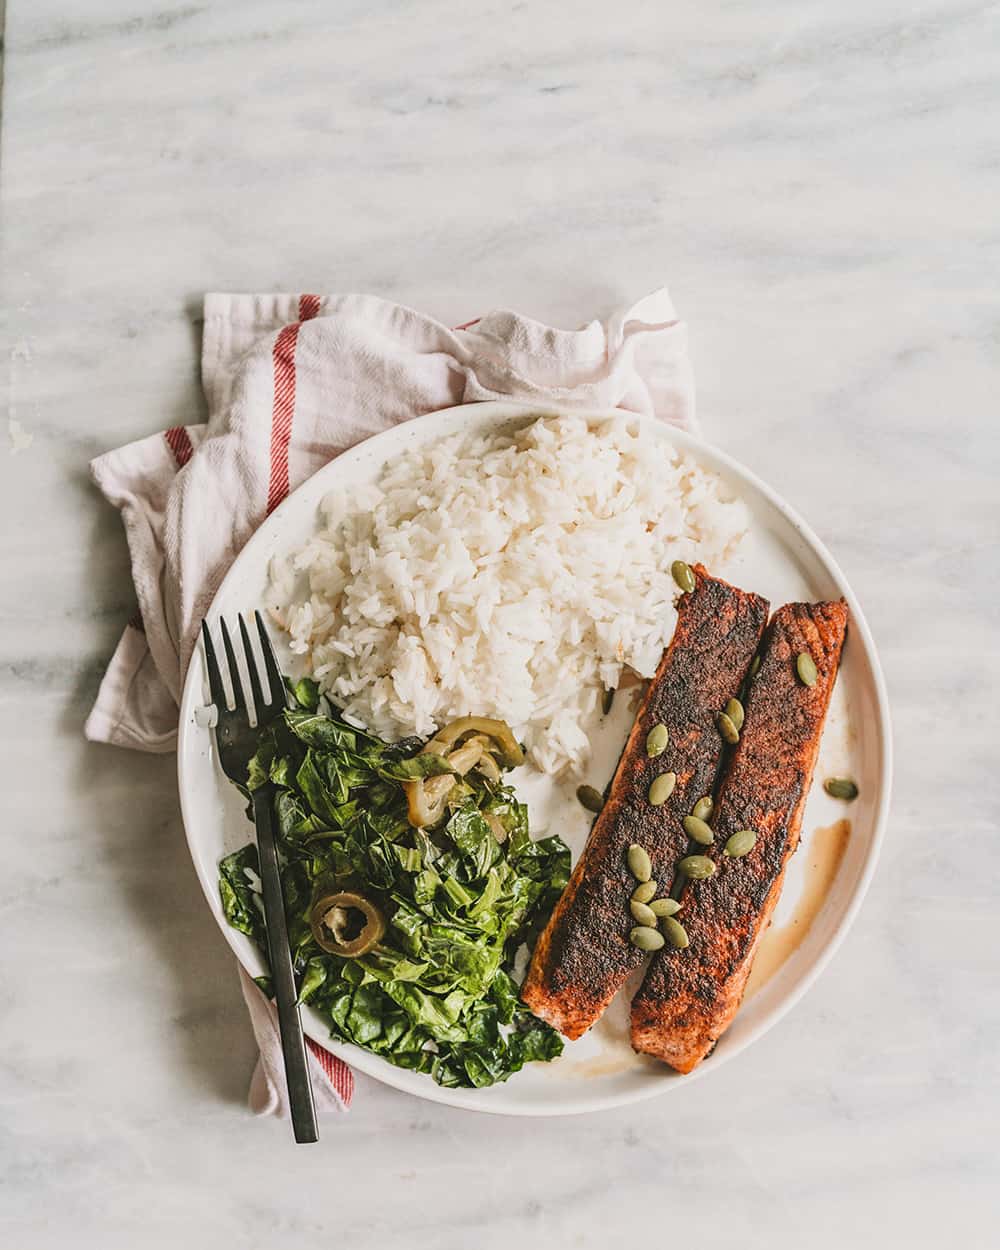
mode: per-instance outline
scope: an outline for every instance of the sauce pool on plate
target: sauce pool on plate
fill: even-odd
[[[829,826],[816,828],[808,844],[809,864],[803,891],[792,915],[786,923],[771,927],[761,941],[747,985],[745,1001],[764,987],[801,945],[823,905],[843,858],[851,830],[851,820],[842,819]]]

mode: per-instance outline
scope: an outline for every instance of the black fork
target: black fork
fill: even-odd
[[[297,1143],[318,1141],[318,1129],[299,1010],[280,879],[273,823],[273,787],[269,783],[252,791],[270,967],[275,994],[293,1130]],[[264,662],[264,682],[259,674],[244,616],[238,616],[240,637],[251,693],[250,708],[245,700],[236,653],[224,619],[219,620],[235,707],[229,707],[212,638],[206,622],[201,623],[211,696],[217,710],[216,740],[222,769],[236,783],[246,786],[248,764],[257,749],[259,730],[280,716],[286,704],[283,679],[259,611],[254,614]],[[251,706],[257,718],[256,729],[250,723]]]

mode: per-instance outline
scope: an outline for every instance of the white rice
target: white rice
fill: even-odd
[[[598,718],[602,688],[617,686],[624,665],[648,678],[672,634],[676,618],[671,563],[678,558],[714,567],[733,552],[748,526],[746,507],[729,497],[721,481],[624,417],[593,428],[579,416],[542,417],[515,435],[457,435],[390,462],[377,485],[324,500],[325,528],[289,559],[272,561],[271,612],[290,637],[292,650],[349,718],[389,739],[414,733],[425,736],[455,717],[472,714],[501,717],[514,727],[537,767],[548,774],[586,762],[589,728]]]

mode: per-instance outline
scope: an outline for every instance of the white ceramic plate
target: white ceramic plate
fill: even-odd
[[[854,918],[872,875],[888,807],[891,769],[888,702],[877,656],[861,610],[837,564],[804,522],[770,489],[735,461],[688,435],[650,419],[655,433],[723,477],[748,505],[752,527],[735,560],[712,570],[778,604],[792,600],[846,598],[851,614],[849,638],[823,741],[816,777],[850,775],[860,783],[860,798],[848,806],[828,798],[817,781],[808,800],[800,849],[791,861],[781,901],[760,951],[744,1005],[712,1055],[691,1076],[681,1077],[656,1061],[634,1055],[628,1044],[626,986],[603,1020],[552,1064],[532,1064],[504,1084],[482,1090],[442,1089],[427,1075],[402,1070],[356,1047],[331,1041],[324,1021],[308,1007],[302,1012],[306,1032],[363,1072],[420,1097],[478,1111],[525,1115],[571,1114],[611,1107],[659,1095],[711,1072],[767,1031],[802,995],[828,961]],[[319,501],[332,489],[349,492],[377,477],[383,464],[410,447],[430,443],[462,430],[486,431],[530,421],[543,410],[506,403],[481,403],[430,414],[375,437],[339,457],[308,481],[267,519],[234,562],[212,605],[210,620],[261,605],[270,556],[296,548],[316,531]],[[257,947],[225,923],[216,886],[219,859],[252,837],[239,794],[217,767],[212,733],[198,724],[195,711],[209,701],[200,648],[188,672],[181,705],[178,750],[180,799],[189,845],[207,901],[235,955],[253,976],[264,971]],[[559,831],[578,855],[591,821],[572,796],[579,777],[555,783],[524,768],[512,777],[531,810],[533,828]],[[601,790],[610,776],[631,720],[630,699],[618,698],[612,715],[593,738],[595,751],[586,779]]]

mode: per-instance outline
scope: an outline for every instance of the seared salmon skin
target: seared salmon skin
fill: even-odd
[[[848,616],[846,605],[842,602],[794,603],[778,609],[768,627],[761,652],[760,668],[746,695],[745,718],[738,742],[725,762],[714,811],[714,845],[697,849],[716,861],[716,874],[686,883],[680,915],[690,943],[684,950],[665,948],[654,956],[630,1011],[633,1049],[659,1058],[684,1074],[690,1072],[708,1055],[731,1022],[741,1002],[756,950],[780,896],[785,868],[798,843],[802,818],[819,748],[822,731],[841,656]],[[732,859],[723,853],[729,837],[740,830],[755,830],[757,840],[747,855]],[[818,673],[814,684],[806,685],[796,671],[800,653],[810,655]]]
[[[535,948],[521,998],[533,1012],[569,1038],[580,1037],[599,1018],[628,975],[645,957],[628,940],[635,922],[628,907],[636,884],[627,867],[627,851],[632,842],[643,846],[651,858],[653,875],[664,895],[687,840],[680,823],[696,801],[713,789],[723,744],[715,722],[719,709],[739,690],[760,641],[770,608],[766,600],[711,577],[701,565],[694,565],[695,589],[680,598],[675,633],[648,687],[600,813],[569,882]],[[676,774],[675,790],[661,806],[652,806],[647,793],[655,777],[670,771]],[[667,727],[670,742],[662,755],[650,759],[646,746],[647,734],[659,723]]]

